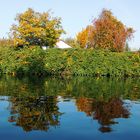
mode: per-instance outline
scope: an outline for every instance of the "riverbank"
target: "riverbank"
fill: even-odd
[[[73,75],[84,76],[96,76],[117,77],[136,77],[140,76],[140,53],[128,52],[124,52],[120,53],[107,51],[96,50],[74,49],[61,50],[59,49],[49,49],[45,51],[37,47],[26,48],[19,50],[15,50],[12,48],[6,47],[2,47],[4,48],[0,48],[0,69],[1,73],[9,74],[14,75],[40,75],[38,76],[47,75],[65,75],[69,76]]]

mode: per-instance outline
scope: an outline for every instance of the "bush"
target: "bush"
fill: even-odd
[[[19,50],[15,50],[12,48],[1,48],[0,53],[0,68],[3,73],[18,74],[22,73],[27,74],[33,74],[38,75],[42,74],[67,75],[72,75],[93,76],[126,76],[140,76],[140,53],[127,52],[123,53],[119,53],[107,51],[97,50],[91,51],[93,50],[75,49],[68,49],[64,50],[56,49],[49,49],[46,51],[43,50],[38,47],[29,47],[31,48],[26,48]]]
[[[45,52],[41,49],[38,47],[29,47],[31,48],[26,48],[18,50],[14,50],[13,48],[1,48],[0,53],[0,66],[3,73],[11,74],[15,75],[16,74],[40,74],[45,73],[44,70],[45,70],[44,65]]]
[[[140,54],[138,53],[131,53],[133,52],[125,53],[120,53],[105,51],[99,50],[93,51],[89,50],[77,49],[61,50],[55,49],[49,49],[46,53],[46,61],[45,65],[46,71],[53,73],[62,74],[80,75],[99,76],[140,76]]]

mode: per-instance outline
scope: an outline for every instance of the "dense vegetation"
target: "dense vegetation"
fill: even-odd
[[[59,39],[61,35],[64,31],[61,25],[61,19],[56,17],[52,17],[49,12],[39,13],[30,8],[22,13],[17,15],[16,19],[17,23],[16,25],[12,25],[11,32],[11,38],[7,39],[0,39],[0,72],[3,73],[15,75],[46,75],[70,75],[93,76],[121,76],[125,77],[132,76],[140,76],[140,53],[124,52],[125,45],[129,51],[129,48],[127,42],[132,36],[134,32],[132,28],[127,28],[123,23],[113,16],[112,12],[104,9],[98,19],[94,20],[94,22],[81,32],[77,36],[77,40],[70,38],[66,39],[66,42],[72,46],[73,46],[73,49],[65,50],[54,49],[55,44]],[[44,51],[40,48],[43,46],[48,46],[52,48]]]
[[[123,53],[109,52],[111,51],[94,50],[94,51],[82,49],[70,49],[66,50],[54,49],[47,49],[47,51],[42,50],[38,47],[34,47],[26,48],[18,50],[14,50],[13,48],[3,47],[5,48],[0,48],[0,69],[2,73],[13,74],[13,75],[20,74],[30,74],[41,75],[48,74],[61,75],[71,75],[92,76],[126,76],[124,77],[131,76],[140,76],[140,53],[127,52]]]

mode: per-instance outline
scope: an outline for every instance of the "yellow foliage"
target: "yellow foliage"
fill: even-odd
[[[84,29],[80,32],[78,33],[77,37],[77,41],[80,45],[83,49],[84,48],[88,46],[89,47],[91,47],[92,43],[91,45],[91,41],[93,43],[92,41],[94,37],[95,31],[94,32],[94,27],[90,25],[85,28],[87,29]]]
[[[60,18],[52,18],[49,13],[50,12],[38,13],[31,9],[28,9],[28,10],[21,14],[17,15],[16,20],[18,21],[18,25],[13,25],[11,29],[12,34],[14,42],[15,47],[20,46],[30,46],[28,45],[48,46],[53,47],[59,38],[60,36],[64,31],[62,28]]]

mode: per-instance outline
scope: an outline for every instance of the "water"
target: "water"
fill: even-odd
[[[109,140],[107,139],[116,140],[125,140],[123,139],[132,140],[136,140],[140,139],[140,120],[139,122],[140,114],[140,79],[128,79],[86,78],[54,78],[50,77],[45,79],[17,78],[1,77],[0,84],[0,139],[3,140],[44,140],[48,139],[53,140],[91,140],[95,139],[102,140]]]

